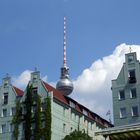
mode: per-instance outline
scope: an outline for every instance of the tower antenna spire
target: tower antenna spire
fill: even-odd
[[[66,52],[66,17],[64,17],[64,32],[63,45],[63,66],[66,66],[67,65]]]

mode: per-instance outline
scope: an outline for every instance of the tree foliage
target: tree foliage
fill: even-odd
[[[33,103],[32,89],[32,85],[28,85],[27,87],[27,91],[25,99],[25,107],[26,111],[24,119],[25,121],[25,128],[24,135],[26,140],[30,140],[31,138],[32,130],[31,132],[32,118],[32,112],[31,111]]]
[[[20,103],[19,100],[16,105],[16,112],[13,118],[12,124],[13,123],[15,127],[14,128],[13,135],[15,139],[16,140],[18,140],[19,130],[19,122],[24,123],[24,138],[25,140],[29,140],[32,138],[35,140],[41,140],[39,139],[47,140],[51,140],[51,120],[52,122],[51,113],[51,101],[50,97],[45,98],[45,103],[43,103],[44,107],[43,113],[41,110],[42,106],[41,97],[35,92],[34,94],[33,90],[33,86],[30,84],[28,84],[26,91],[25,98],[24,102]],[[23,115],[21,109],[21,108],[23,107],[25,111]],[[44,124],[44,126],[42,126],[42,121]]]
[[[35,123],[34,121],[35,125],[34,134],[34,139],[36,140],[40,140],[41,136],[42,137],[41,133],[42,129],[41,124],[41,100],[39,95],[37,93],[36,97],[35,101],[36,99],[36,106],[35,117],[34,115]]]
[[[45,140],[51,140],[51,124],[52,120],[51,115],[51,100],[49,96],[46,98],[45,105],[46,110],[44,112],[45,122],[44,135]]]
[[[17,101],[16,104],[16,111],[13,117],[12,121],[12,125],[14,125],[13,135],[15,140],[18,140],[19,130],[19,125],[21,121],[21,116],[22,114],[21,109],[21,105],[20,101]]]
[[[63,140],[92,140],[92,139],[89,135],[82,131],[74,130],[74,131],[70,133],[70,134],[65,136]]]

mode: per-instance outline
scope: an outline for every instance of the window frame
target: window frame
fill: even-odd
[[[127,112],[126,107],[121,107],[120,110],[120,118],[122,119],[127,117]]]
[[[3,93],[3,104],[6,105],[8,104],[8,92],[4,92],[6,93]]]
[[[7,108],[3,108],[2,111],[2,117],[7,117]]]
[[[131,90],[130,88],[130,98],[132,99],[137,98],[137,92],[136,88],[132,88]],[[136,92],[133,92],[134,91]],[[135,96],[134,97],[134,95],[135,95]]]
[[[118,99],[121,100],[125,100],[125,90],[119,90],[118,95]],[[122,92],[123,94],[124,97],[122,97]]]
[[[132,117],[138,117],[139,115],[138,106],[132,106],[131,109],[131,113]],[[135,113],[133,112],[136,111]],[[135,109],[136,109],[136,110],[135,111]]]
[[[2,124],[1,127],[1,133],[6,133],[6,124]]]

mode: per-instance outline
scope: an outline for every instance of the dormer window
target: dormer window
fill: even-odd
[[[129,70],[128,74],[129,78],[128,76],[129,79],[129,83],[136,83],[136,79],[135,70]]]
[[[75,103],[74,103],[70,101],[70,107],[75,108],[76,107]]]
[[[88,112],[84,109],[83,110],[83,114],[87,116],[88,116]]]

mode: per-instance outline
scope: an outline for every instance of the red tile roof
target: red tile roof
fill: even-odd
[[[105,127],[109,126],[110,127],[114,126],[111,124],[111,123],[104,119],[100,117],[100,116],[93,112],[89,110],[89,109],[82,105],[78,103],[78,102],[67,96],[65,96],[58,90],[47,83],[43,81],[43,83],[45,87],[49,92],[53,91],[53,96],[58,100],[61,102],[70,106],[70,101],[74,103],[75,104],[75,108],[74,109],[80,113],[84,114],[83,113],[83,109],[87,111],[88,115],[87,117],[95,121],[101,125]]]
[[[14,86],[13,87],[15,91],[17,96],[23,96],[24,92],[20,89]]]
[[[50,92],[53,91],[54,97],[60,101],[66,104],[68,104],[67,100],[66,100],[65,96],[62,95],[62,93],[50,85],[43,81],[43,83],[48,91]]]

